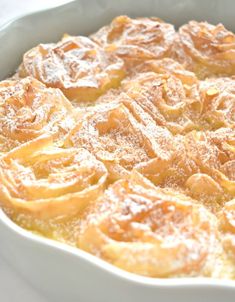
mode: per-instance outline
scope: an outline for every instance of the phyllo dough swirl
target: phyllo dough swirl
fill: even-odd
[[[174,41],[175,33],[173,25],[166,23],[158,18],[142,18],[132,19],[126,16],[119,16],[112,21],[111,24],[102,28],[96,33],[90,36],[92,40],[104,47],[106,46],[112,52],[116,54],[124,60],[127,66],[131,66],[139,63],[144,60],[164,58],[169,54]]]
[[[53,87],[60,88],[63,92],[70,100],[79,101],[93,101],[100,95],[110,88],[118,86],[125,73],[123,61],[113,54],[107,52],[87,37],[80,36],[74,37],[66,35],[56,44],[41,44],[30,50],[24,55],[22,64],[19,69],[19,76],[24,77],[30,75],[38,79],[49,87]]]
[[[82,148],[76,148],[64,149],[53,146],[53,138],[50,136],[43,136],[24,144],[23,144],[2,156],[0,160],[0,201],[2,206],[11,212],[11,210],[23,215],[38,219],[46,220],[51,218],[64,217],[78,213],[92,201],[94,201],[103,190],[107,175],[106,169],[102,163],[98,161],[86,150]]]
[[[172,75],[179,79],[185,86],[186,87],[190,88],[191,85],[198,83],[198,79],[194,73],[186,69],[183,64],[180,64],[179,62],[167,57],[166,58],[155,60],[149,60],[145,61],[141,64],[135,67],[132,72],[134,76],[135,75],[139,73],[150,72],[154,72],[158,74]]]
[[[44,84],[35,79],[29,77],[24,79],[15,81],[8,80],[0,83],[0,152],[6,152],[19,145],[20,144],[38,137],[43,134],[53,134],[55,139],[58,139],[67,133],[74,125],[74,109],[70,102],[65,98],[62,92],[58,89],[47,88]]]
[[[196,84],[191,86],[183,84],[181,80],[177,77],[168,73],[158,74],[154,72],[143,72],[123,81],[122,87],[125,92],[131,99],[132,107],[137,104],[148,114],[150,115],[157,125],[165,127],[174,134],[181,133],[185,133],[199,128],[198,121],[200,114],[200,108],[201,104],[198,90]]]
[[[179,135],[174,137],[173,146],[172,150],[168,159],[162,160],[158,158],[151,159],[147,162],[141,163],[135,167],[139,172],[156,184],[164,187],[168,186],[182,190],[192,197],[202,201],[209,206],[212,211],[216,211],[217,207],[221,207],[225,202],[235,197],[235,187],[233,179],[234,172],[235,150],[235,134],[233,130],[226,128],[222,128],[215,131],[192,131],[184,136]]]
[[[173,57],[185,64],[186,68],[196,73],[199,78],[202,79],[213,76],[230,76],[235,74],[235,38],[234,34],[226,29],[222,24],[214,25],[204,22],[189,21],[191,22],[180,27],[173,50],[174,54]]]
[[[168,156],[168,149],[172,136],[168,130],[155,126],[155,123],[142,112],[142,116],[133,116],[124,104],[116,103],[109,105],[99,106],[83,117],[69,133],[66,138],[65,146],[83,147],[87,149],[106,165],[109,172],[109,180],[114,181],[118,179],[128,177],[130,172],[138,163],[147,161],[151,158],[159,157],[164,158]]]
[[[223,78],[209,79],[200,82],[199,86],[200,94],[203,106],[201,116],[205,128],[212,130],[225,127],[235,129],[235,78]]]
[[[181,194],[177,194],[169,190],[155,187],[137,174],[133,174],[129,180],[121,180],[110,186],[100,202],[100,208],[94,219],[94,214],[88,215],[87,223],[84,223],[83,230],[80,237],[79,246],[83,249],[106,260],[111,263],[130,272],[153,277],[165,277],[174,275],[200,273],[202,270],[215,242],[216,236],[216,226],[215,217],[201,205],[195,203],[195,201]]]

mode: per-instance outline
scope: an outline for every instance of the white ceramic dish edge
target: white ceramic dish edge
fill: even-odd
[[[235,293],[235,282],[231,281],[200,278],[192,279],[188,278],[178,279],[153,279],[131,274],[121,270],[97,258],[82,251],[57,242],[40,237],[24,230],[13,223],[4,213],[0,210],[0,232],[1,246],[0,253],[20,271],[35,286],[43,291],[51,301],[98,301],[102,302],[111,301],[115,302],[120,300],[137,302],[144,301],[149,302],[155,299],[162,301],[179,301],[183,302],[204,301],[220,301],[224,298],[226,302],[234,301]],[[62,5],[18,18],[4,25],[0,30],[0,42],[6,41],[0,51],[0,57],[7,58],[0,63],[1,67],[0,78],[4,78],[11,73],[18,64],[19,58],[25,50],[41,41],[51,41],[57,39],[64,32],[86,34],[99,28],[102,23],[106,23],[116,15],[123,13],[134,15],[156,15],[164,18],[166,7],[172,13],[171,3],[180,3],[181,19],[184,11],[188,12],[195,7],[204,7],[206,2],[210,7],[210,1],[179,1],[169,0],[165,1],[158,13],[154,13],[157,7],[160,8],[160,1],[145,1],[144,8],[141,1],[122,0],[115,5],[106,0],[87,1],[81,0]],[[77,21],[75,19],[85,13],[90,6],[93,11],[88,13],[87,21],[76,31],[74,27]],[[69,19],[68,23],[53,30],[43,31],[48,25],[55,26],[59,24],[58,20],[62,16]],[[25,34],[26,41],[22,47],[19,43],[20,39],[18,30]],[[92,19],[98,13],[95,23],[87,27],[85,23]],[[218,21],[222,21],[226,16],[230,16],[229,8],[224,14]],[[36,39],[29,31],[29,24],[36,34]],[[226,3],[232,5],[232,1],[226,0],[223,4],[226,8]],[[194,19],[190,13],[187,19]],[[214,1],[219,8],[219,1]],[[135,7],[130,6],[134,1]],[[79,282],[79,287],[76,282],[77,278]],[[41,27],[40,22],[45,22]],[[150,8],[154,4],[154,10]],[[110,9],[113,13],[108,13]],[[196,19],[201,19],[196,15]],[[211,17],[206,19],[210,21]],[[198,295],[194,297],[193,293]]]

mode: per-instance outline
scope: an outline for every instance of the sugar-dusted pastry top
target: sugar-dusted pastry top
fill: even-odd
[[[21,80],[22,81],[16,80],[15,81],[7,80],[0,82],[0,152],[6,152],[23,143],[36,138],[44,134],[51,134],[58,140],[66,134],[75,124],[75,119],[73,107],[60,90],[58,89],[47,88],[44,84],[31,77],[28,77]]]
[[[156,18],[142,18],[132,19],[126,16],[119,16],[110,23],[88,37],[65,35],[59,43],[41,44],[26,52],[17,73],[10,79],[0,82],[0,207],[20,226],[39,235],[47,237],[84,250],[124,270],[149,277],[203,277],[235,279],[235,36],[222,25],[212,25],[205,22],[191,21],[175,31],[174,26]]]
[[[41,44],[30,50],[24,55],[22,64],[19,69],[19,73],[20,77],[33,76],[48,86],[56,88],[60,88],[69,99],[73,99],[77,101],[90,101],[94,100],[108,89],[112,87],[117,87],[125,74],[124,65],[123,61],[114,54],[105,50],[88,38],[80,36],[74,38],[65,34],[61,41],[56,44]]]

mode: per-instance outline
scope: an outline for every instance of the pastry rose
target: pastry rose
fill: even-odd
[[[221,24],[215,26],[205,22],[190,21],[189,23],[180,27],[173,50],[173,57],[175,58],[185,65],[186,68],[196,73],[199,78],[203,79],[207,77],[220,76],[229,76],[235,74],[235,37],[233,33],[229,31]]]
[[[216,129],[225,127],[235,129],[235,79],[231,78],[218,78],[216,79],[208,79],[204,81],[201,81],[199,86],[200,96],[203,103],[203,107],[201,119],[202,119],[205,129],[216,130]]]
[[[113,20],[111,24],[102,28],[96,33],[90,36],[92,40],[104,47],[108,47],[109,51],[113,52],[123,59],[128,67],[146,60],[166,57],[170,52],[175,36],[175,31],[173,25],[164,22],[160,19],[156,18],[142,18],[132,19],[126,16],[119,16]]]
[[[180,79],[173,75],[169,75],[168,73],[158,74],[154,72],[142,72],[123,81],[122,88],[131,100],[130,105],[126,104],[129,107],[137,104],[155,121],[157,125],[167,127],[173,134],[186,133],[194,129],[201,128],[198,122],[201,114],[202,105],[197,87],[197,85],[184,85]],[[129,109],[133,112],[133,109]]]
[[[198,204],[193,200],[181,194],[154,186],[139,175],[134,173],[129,180],[121,180],[110,186],[100,201],[100,210],[96,206],[95,214],[88,215],[83,227],[79,240],[79,247],[127,271],[147,276],[156,277],[167,277],[177,275],[197,274],[202,273],[204,265],[215,247],[216,229],[216,218],[206,208]]]
[[[34,219],[45,220],[56,218],[61,218],[76,214],[83,210],[88,204],[96,199],[102,191],[107,177],[107,172],[103,164],[97,160],[86,150],[82,148],[71,149],[64,149],[53,146],[53,138],[50,136],[43,136],[22,145],[3,155],[0,159],[0,202],[2,206],[7,211],[15,213],[26,219],[27,217],[32,218],[32,224]]]
[[[161,159],[157,157],[146,162],[138,164],[135,168],[137,171],[149,179],[157,185],[174,187],[184,191],[189,195],[202,201],[210,205],[213,200],[213,207],[219,207],[219,203],[230,200],[235,194],[235,186],[231,179],[232,172],[234,165],[232,164],[235,159],[235,151],[234,147],[235,141],[235,135],[233,130],[224,128],[213,131],[193,131],[184,136],[179,135],[175,136],[173,142],[169,145],[170,155],[167,159]]]
[[[0,151],[5,152],[20,144],[33,139],[45,133],[51,133],[58,139],[66,134],[74,125],[74,109],[70,102],[66,99],[59,89],[54,89],[46,88],[46,86],[35,79],[29,77],[24,79],[15,81],[8,80],[0,82]]]
[[[118,86],[125,73],[122,60],[113,54],[107,52],[86,37],[80,36],[74,37],[66,35],[56,44],[41,44],[30,50],[24,55],[22,64],[19,69],[19,76],[24,77],[30,75],[38,79],[49,87],[53,87],[60,88],[67,97],[72,101],[93,101],[109,88]]]
[[[190,71],[185,69],[183,65],[176,61],[170,58],[163,58],[165,59],[153,60],[148,60],[137,66],[133,70],[133,74],[141,73],[146,72],[154,72],[158,74],[163,74],[172,75],[178,78],[184,85],[188,85],[190,86],[198,83],[198,79],[194,73]]]
[[[97,106],[94,111],[89,113],[77,123],[77,124],[69,133],[66,138],[65,146],[83,147],[87,149],[106,165],[109,172],[109,179],[113,181],[120,178],[126,178],[135,165],[141,162],[145,162],[156,156],[166,158],[170,142],[172,136],[168,130],[157,126],[142,110],[141,114],[133,116],[123,104],[120,103],[101,106]]]

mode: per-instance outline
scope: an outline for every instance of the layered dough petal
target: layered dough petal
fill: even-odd
[[[109,51],[113,52],[123,59],[128,67],[132,67],[137,64],[145,60],[158,59],[168,56],[174,42],[175,32],[173,25],[164,22],[160,19],[156,18],[142,18],[132,19],[126,16],[119,16],[112,21],[111,24],[102,28],[95,34],[91,35],[91,39],[102,46],[107,47]]]
[[[203,105],[202,113],[201,118],[203,122],[205,128],[211,130],[215,130],[219,128],[225,127],[235,129],[235,79],[231,78],[218,78],[216,79],[209,79],[200,82],[199,87],[200,95]]]
[[[19,76],[24,77],[29,75],[38,79],[49,87],[53,87],[60,88],[67,97],[72,101],[78,102],[87,101],[93,101],[107,90],[112,87],[118,86],[125,73],[123,61],[111,53],[107,52],[89,39],[89,38],[81,36],[74,37],[66,35],[56,44],[41,44],[30,50],[24,55],[22,64],[19,69]]]
[[[168,159],[162,160],[158,158],[151,159],[147,162],[138,164],[135,168],[142,174],[148,178],[157,185],[164,186],[168,186],[182,190],[189,195],[202,201],[208,205],[213,212],[219,209],[224,203],[235,196],[234,183],[232,179],[233,175],[233,164],[235,155],[234,151],[235,138],[235,134],[232,129],[222,128],[214,132],[193,131],[184,136],[179,135],[174,137],[174,141],[172,150]]]
[[[0,152],[6,152],[23,143],[38,137],[43,134],[53,134],[55,139],[59,139],[63,136],[74,126],[75,122],[74,109],[70,102],[67,100],[59,89],[54,89],[46,88],[46,86],[37,80],[29,77],[24,79],[15,81],[8,80],[0,83]]]
[[[221,24],[215,26],[206,22],[201,22],[191,21],[181,27],[175,40],[175,44],[173,50],[173,57],[180,61],[181,63],[185,64],[186,68],[196,73],[200,79],[205,79],[206,77],[223,76],[230,76],[235,74],[235,37],[233,33],[229,31]]]
[[[185,68],[183,64],[181,64],[177,61],[171,58],[162,58],[164,59],[153,60],[149,60],[145,61],[137,66],[132,70],[132,73],[135,74],[146,72],[154,72],[158,74],[161,74],[172,75],[178,78],[184,85],[188,85],[190,86],[194,84],[198,83],[198,79],[194,73],[186,69]]]
[[[131,99],[131,103],[135,102],[147,113],[150,115],[157,125],[168,128],[173,134],[182,133],[186,133],[194,129],[200,128],[199,121],[202,108],[202,104],[199,96],[199,92],[196,84],[191,86],[183,84],[181,80],[175,76],[171,75],[167,72],[164,74],[158,74],[154,72],[143,72],[123,81],[122,87],[125,92]]]
[[[134,173],[129,180],[121,180],[110,186],[100,202],[100,208],[94,218],[94,214],[89,215],[81,233],[79,240],[79,247],[106,260],[111,263],[121,268],[131,272],[147,276],[156,277],[166,277],[178,275],[196,274],[201,273],[208,258],[213,251],[217,234],[215,217],[201,205],[195,203],[195,201],[183,195],[168,190],[155,187],[138,174]]]
[[[112,90],[107,94],[98,99],[96,104],[118,102],[123,103],[134,113],[130,108],[137,104],[154,120],[157,125],[165,127],[174,134],[185,134],[193,130],[199,130],[203,131],[208,130],[213,131],[222,128],[230,128],[234,129],[234,112],[235,80],[232,78],[224,77],[199,81],[192,72],[187,71],[178,63],[171,59],[164,59],[162,60],[150,60],[138,66],[130,76],[123,80],[119,90]]]
[[[151,158],[157,157],[162,158],[168,157],[168,149],[172,136],[170,132],[165,129],[156,126],[155,123],[141,112],[143,114],[133,116],[127,108],[122,104],[118,103],[116,104],[107,105],[96,107],[95,112],[91,112],[78,122],[76,126],[69,133],[66,138],[65,146],[83,147],[90,151],[100,160],[105,164],[109,172],[109,180],[114,181],[118,179],[128,177],[131,170],[139,163],[148,161]]]
[[[53,145],[53,138],[50,136],[43,136],[24,144],[2,156],[0,160],[0,201],[3,208],[10,212],[15,211],[23,217],[29,217],[33,219],[47,220],[53,218],[62,218],[69,215],[73,215],[84,209],[88,204],[96,199],[99,195],[103,191],[107,176],[107,171],[103,164],[95,159],[88,151],[82,148],[72,149],[62,149]]]

